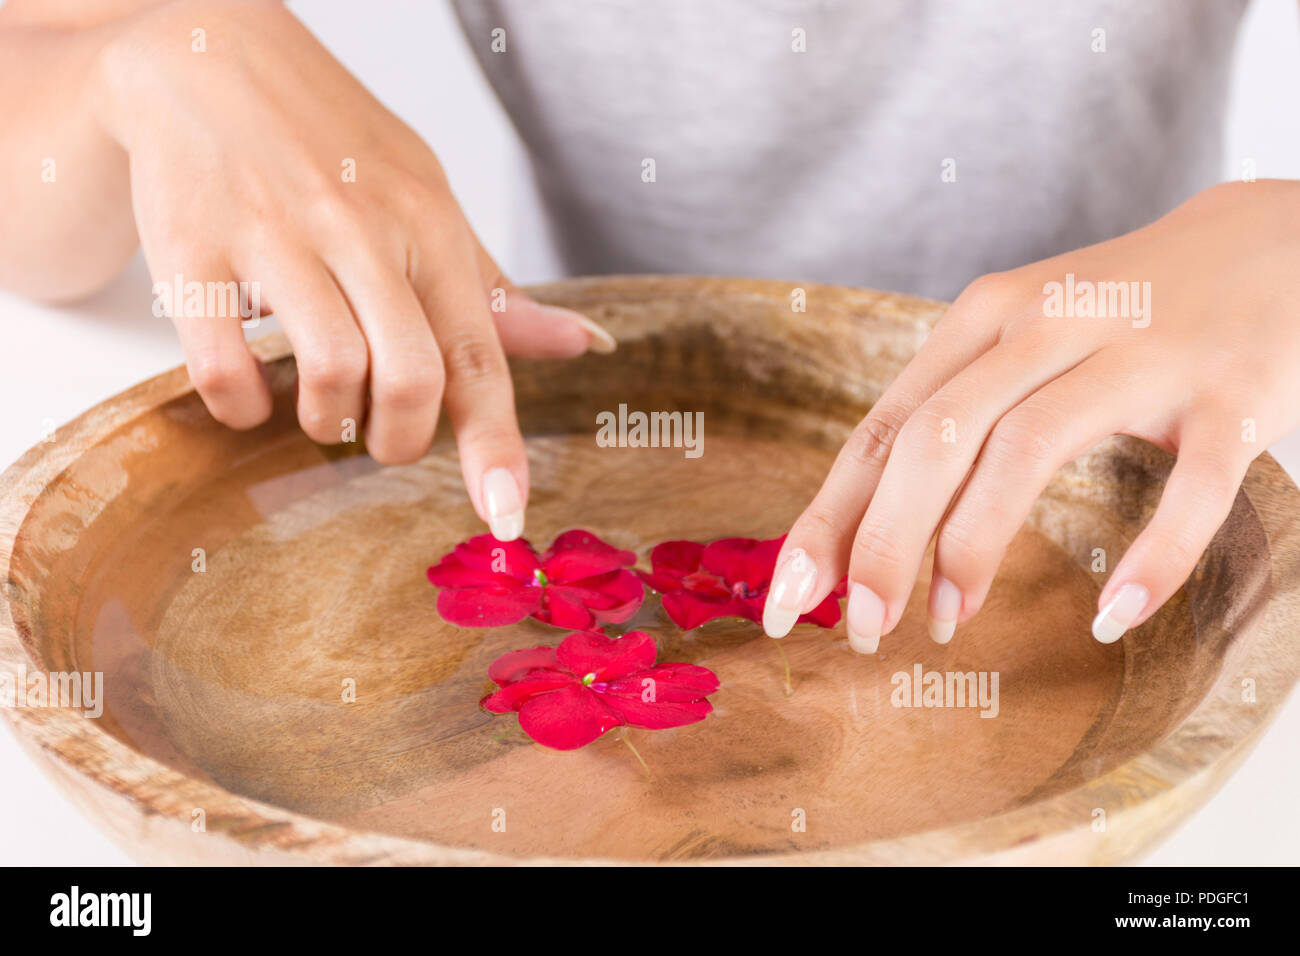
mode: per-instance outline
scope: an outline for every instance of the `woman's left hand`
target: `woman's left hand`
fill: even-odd
[[[773,638],[787,634],[798,614],[817,605],[848,572],[847,628],[853,649],[870,654],[900,620],[931,538],[935,539],[934,569],[929,597],[930,635],[941,644],[981,608],[1005,550],[1057,469],[1113,433],[1134,436],[1178,455],[1157,510],[1111,575],[1101,594],[1093,635],[1110,643],[1154,613],[1184,582],[1227,515],[1247,468],[1263,449],[1300,423],[1300,182],[1261,181],[1215,186],[1143,229],[1100,244],[973,282],[938,322],[924,346],[857,427],[818,493],[787,535],[765,609],[763,627]]]

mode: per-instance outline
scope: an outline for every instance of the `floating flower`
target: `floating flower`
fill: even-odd
[[[585,630],[606,623],[616,623],[629,619],[641,605],[645,592],[634,574],[625,568],[635,562],[635,554],[608,545],[589,532],[574,529],[560,534],[546,552],[539,556],[524,538],[503,542],[486,533],[462,543],[426,572],[430,582],[441,588],[436,605],[443,619],[460,626],[487,627],[510,625],[530,616],[549,624],[572,630]]]
[[[581,748],[613,728],[626,725],[654,730],[682,726],[702,720],[713,709],[706,697],[718,689],[718,678],[708,669],[697,665],[674,663],[656,664],[657,650],[653,638],[645,632],[632,631],[615,640],[597,631],[572,632],[556,647],[541,647],[509,652],[493,662],[488,674],[501,688],[482,699],[482,706],[495,713],[518,712],[520,728],[537,742],[560,751]]]
[[[719,617],[738,617],[761,623],[763,608],[779,552],[784,541],[783,537],[767,540],[740,538],[721,539],[706,545],[690,541],[669,541],[656,545],[651,554],[652,572],[636,572],[645,584],[661,594],[664,610],[679,627],[690,629]],[[817,607],[798,618],[798,623],[812,623],[822,627],[833,627],[842,618],[839,600],[845,593],[846,583],[842,580]]]

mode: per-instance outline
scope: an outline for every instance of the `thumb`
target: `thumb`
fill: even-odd
[[[570,309],[539,303],[515,287],[505,276],[492,258],[475,238],[479,271],[502,348],[507,355],[533,359],[574,357],[588,351],[607,355],[615,350],[616,342],[611,334],[588,317]]]

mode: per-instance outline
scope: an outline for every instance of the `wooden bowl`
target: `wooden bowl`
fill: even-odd
[[[98,719],[72,707],[6,708],[22,742],[65,792],[143,862],[487,863],[620,861],[750,863],[1119,862],[1150,847],[1211,794],[1248,752],[1297,679],[1297,489],[1267,454],[1253,465],[1229,518],[1183,591],[1149,622],[1110,647],[1093,641],[1088,627],[1105,574],[1093,571],[1099,547],[1111,567],[1154,509],[1171,458],[1135,440],[1109,440],[1059,473],[1013,545],[983,612],[944,647],[927,639],[920,586],[907,617],[874,658],[851,653],[842,631],[800,627],[778,646],[753,626],[719,622],[684,634],[668,624],[652,595],[635,622],[656,634],[663,659],[703,662],[722,677],[712,718],[674,731],[630,731],[648,775],[615,731],[584,750],[561,754],[532,744],[507,717],[480,710],[488,663],[503,650],[555,640],[559,633],[535,622],[485,631],[454,628],[439,620],[424,570],[456,542],[483,530],[464,497],[454,446],[445,432],[421,463],[381,469],[355,445],[316,447],[294,425],[294,365],[282,339],[258,342],[278,398],[271,422],[240,434],[213,422],[178,368],[88,411],[0,476],[0,673],[102,672],[105,707]],[[538,297],[587,311],[619,337],[618,352],[559,363],[515,363],[515,384],[533,472],[528,537],[543,548],[559,530],[583,526],[641,556],[660,539],[780,535],[811,497],[848,431],[923,341],[942,304],[871,291],[806,285],[807,313],[792,311],[790,283],[695,278],[599,278],[538,287]],[[704,451],[597,447],[596,414],[623,404],[632,410],[704,412]],[[900,676],[926,672],[999,674],[997,716],[985,708],[897,707]],[[789,655],[793,694],[787,697],[780,648]]]

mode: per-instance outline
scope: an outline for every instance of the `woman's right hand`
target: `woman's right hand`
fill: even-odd
[[[274,312],[293,346],[299,373],[298,416],[306,434],[320,443],[338,443],[363,423],[367,449],[378,462],[399,463],[418,459],[431,445],[440,406],[445,405],[457,438],[466,486],[477,512],[503,541],[521,534],[529,474],[504,355],[559,358],[613,349],[613,338],[578,313],[537,304],[513,288],[478,242],[429,146],[365,90],[286,8],[270,0],[179,0],[142,12],[104,46],[96,61],[97,111],[105,130],[128,154],[135,223],[157,292],[170,291],[172,315],[195,387],[215,418],[236,429],[256,426],[270,415],[272,395],[243,337],[239,315],[193,314],[175,277],[219,291],[241,281],[260,291],[262,313]]]

